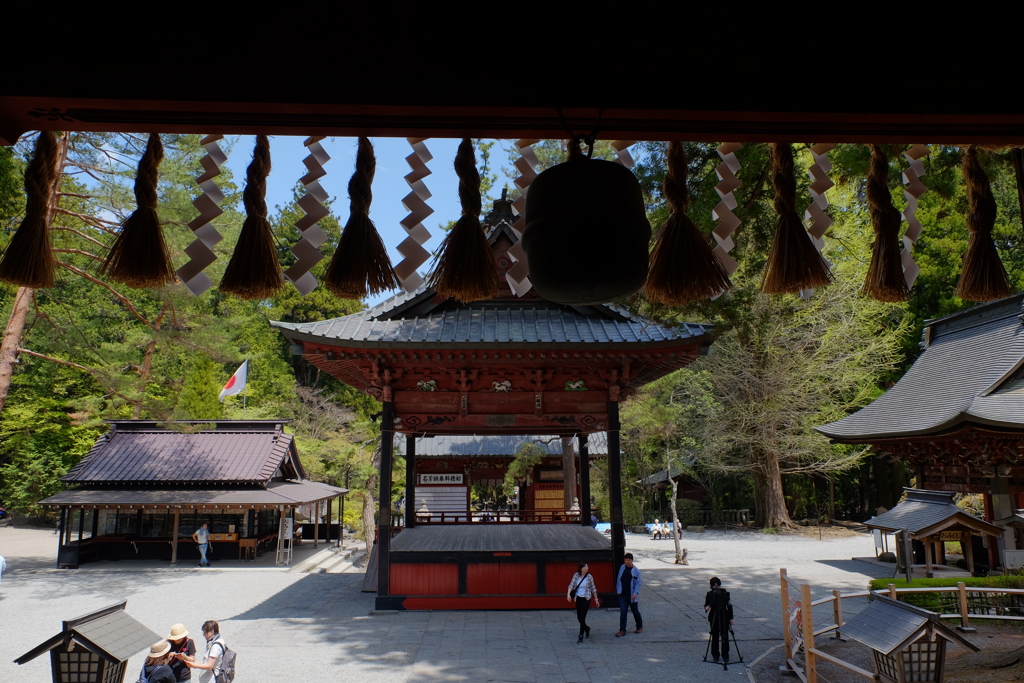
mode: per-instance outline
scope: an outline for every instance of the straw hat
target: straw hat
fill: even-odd
[[[170,651],[171,647],[170,643],[166,640],[161,640],[151,645],[149,657],[156,658],[162,657]]]
[[[170,633],[166,640],[175,641],[186,637],[190,634],[186,629],[183,624],[179,623],[172,626]]]

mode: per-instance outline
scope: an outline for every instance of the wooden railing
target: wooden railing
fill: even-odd
[[[696,516],[698,521],[693,523],[708,526],[720,526],[725,525],[747,527],[750,519],[750,513],[749,509],[727,509],[721,510],[703,509],[696,511]]]
[[[961,629],[970,629],[970,618],[1024,621],[1024,589],[976,587],[968,588],[962,580],[954,587],[912,587],[898,588],[890,583],[885,590],[843,592],[833,589],[832,596],[810,601],[810,585],[801,585],[802,616],[798,618],[803,634],[801,643],[792,642],[788,611],[789,582],[785,569],[781,569],[784,638],[787,663],[804,683],[818,683],[815,659],[824,659],[872,680],[876,680],[873,674],[818,650],[813,643],[813,638],[834,631],[834,638],[840,638],[843,624],[843,600],[868,597],[874,593],[899,600],[901,596],[917,594],[932,594],[938,597],[940,616],[944,619],[959,619]],[[831,605],[833,622],[814,626],[815,607]],[[804,654],[803,665],[796,661],[797,648]]]
[[[470,512],[431,512],[416,515],[416,524],[458,524],[481,523],[499,524],[516,523],[570,523],[577,524],[581,522],[580,511],[552,510],[541,510],[474,511]]]

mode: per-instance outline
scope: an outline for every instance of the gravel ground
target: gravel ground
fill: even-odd
[[[649,679],[711,682],[749,680],[745,665],[737,662],[728,668],[703,663],[707,626],[702,604],[710,576],[718,575],[733,595],[739,652],[747,665],[782,642],[778,568],[787,567],[791,578],[812,583],[815,597],[827,596],[832,589],[862,590],[871,576],[891,576],[892,568],[850,559],[873,554],[872,540],[867,534],[846,532],[836,537],[713,531],[686,535],[682,542],[689,551],[689,566],[674,565],[673,542],[629,534],[626,545],[644,574],[641,605],[645,633],[617,639],[618,609],[592,610],[593,640],[577,647],[574,611],[452,612],[372,614],[373,595],[360,593],[362,574],[306,574],[270,569],[169,570],[156,564],[149,568],[52,570],[56,544],[50,531],[0,528],[0,552],[10,563],[0,585],[0,622],[6,626],[0,645],[0,681],[49,682],[49,662],[44,656],[20,668],[11,661],[58,631],[61,621],[126,599],[129,614],[159,633],[180,620],[195,634],[205,619],[219,620],[228,643],[239,653],[239,682],[326,680],[343,681],[607,681]],[[133,680],[142,660],[137,655],[129,663],[129,680]]]

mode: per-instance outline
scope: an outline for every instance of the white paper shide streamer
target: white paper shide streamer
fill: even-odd
[[[400,243],[397,249],[404,259],[395,267],[395,273],[405,291],[410,293],[414,291],[424,282],[417,269],[428,260],[430,254],[423,246],[429,239],[431,235],[422,222],[434,212],[425,201],[432,197],[423,180],[430,172],[426,164],[433,158],[425,144],[426,138],[407,138],[413,150],[406,160],[412,170],[404,177],[411,190],[402,201],[403,206],[410,212],[400,223],[409,236]]]
[[[203,138],[201,143],[207,153],[200,162],[205,172],[196,179],[202,193],[193,200],[193,204],[201,214],[188,224],[196,239],[184,251],[191,259],[175,272],[194,295],[202,294],[213,286],[211,279],[203,271],[218,258],[211,249],[223,239],[211,222],[223,212],[219,205],[224,199],[224,195],[213,180],[222,173],[220,168],[226,161],[227,157],[216,142],[224,137],[220,135],[210,135]]]
[[[540,164],[532,147],[540,139],[520,139],[515,143],[520,155],[514,165],[520,174],[513,182],[521,194],[512,205],[517,217],[512,228],[519,240],[506,252],[515,263],[506,273],[506,281],[513,292],[521,297],[532,289],[532,284],[529,278],[529,270],[527,256],[522,244],[522,234],[525,228],[525,207],[528,188],[537,175],[535,168]]]
[[[736,175],[740,169],[740,163],[735,153],[744,146],[740,143],[723,143],[716,150],[722,161],[715,169],[720,182],[714,187],[721,200],[712,211],[713,218],[719,222],[712,231],[718,245],[712,250],[729,276],[739,267],[736,261],[729,253],[735,245],[731,235],[742,221],[732,212],[737,208],[737,201],[733,192],[743,184]]]
[[[616,154],[616,162],[631,170],[636,163],[627,149],[635,143],[635,140],[614,140],[610,143]]]
[[[324,204],[330,199],[318,180],[327,174],[323,166],[331,158],[319,143],[326,136],[311,136],[305,140],[304,145],[310,153],[303,161],[308,171],[300,180],[306,192],[297,202],[306,214],[294,224],[302,236],[300,241],[290,250],[297,260],[283,273],[302,295],[307,295],[317,287],[318,282],[309,270],[324,257],[318,248],[327,240],[327,236],[317,223],[330,213]]]
[[[903,173],[902,178],[907,206],[903,212],[903,216],[907,223],[907,227],[902,237],[903,247],[901,254],[901,260],[906,281],[908,288],[912,287],[921,269],[913,259],[912,250],[922,230],[922,226],[916,216],[920,197],[928,190],[920,179],[925,173],[922,159],[930,153],[927,144],[914,144],[903,154],[910,164]]]
[[[813,162],[808,171],[811,181],[809,189],[812,200],[805,212],[804,217],[809,222],[807,230],[819,254],[824,246],[823,236],[833,222],[826,212],[829,203],[826,194],[827,190],[835,186],[829,175],[832,165],[826,154],[835,148],[835,143],[817,143],[810,148]],[[808,288],[800,291],[800,296],[806,300],[814,293],[814,288]]]

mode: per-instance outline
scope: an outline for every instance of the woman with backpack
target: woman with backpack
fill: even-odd
[[[579,625],[579,633],[577,644],[582,643],[585,636],[589,638],[591,628],[586,623],[586,617],[589,610],[591,600],[595,600],[595,605],[599,607],[600,603],[593,577],[589,573],[588,563],[580,562],[578,566],[578,570],[573,576],[570,582],[567,594],[567,600],[575,603]]]
[[[183,660],[190,669],[200,669],[199,683],[219,683],[224,679],[222,669],[225,665],[225,653],[231,652],[220,635],[219,626],[216,621],[209,620],[203,624],[202,631],[207,643],[206,658],[204,662],[200,663]],[[233,659],[230,663],[232,677],[233,679]]]
[[[142,683],[176,683],[176,678],[169,664],[171,657],[171,644],[166,640],[161,640],[151,646],[150,652],[146,659],[138,681]]]

